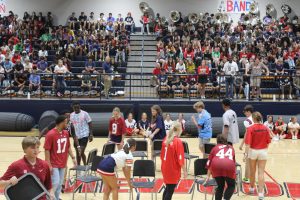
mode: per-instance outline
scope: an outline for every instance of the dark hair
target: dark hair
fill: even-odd
[[[218,136],[217,134],[217,144],[222,144],[227,145],[227,139],[223,134],[219,134]]]
[[[161,115],[162,117],[162,111],[160,106],[158,105],[154,105],[150,108],[157,111],[157,115]],[[156,121],[157,117],[158,116],[152,116],[151,124],[152,123],[154,123]]]
[[[134,146],[136,146],[136,140],[131,138],[130,139],[129,138],[125,144],[124,143],[123,149],[126,154],[129,154],[130,148]]]
[[[64,115],[61,115],[57,117],[55,121],[56,123],[56,125],[58,125],[67,119],[68,118]]]
[[[72,112],[68,109],[65,109],[61,111],[60,114],[61,115],[65,115],[66,113],[70,113]]]
[[[254,109],[252,105],[246,105],[243,110],[243,112],[249,112],[253,113],[254,111]]]
[[[80,102],[78,101],[73,101],[72,104],[72,106],[79,105],[80,107]]]
[[[223,99],[222,104],[225,106],[231,106],[231,100],[226,98],[227,99]]]

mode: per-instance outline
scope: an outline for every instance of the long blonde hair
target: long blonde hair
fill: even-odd
[[[180,137],[180,136],[182,132],[182,127],[181,123],[180,123],[176,121],[172,123],[171,127],[167,136],[166,143],[166,145],[168,145],[172,142],[175,137],[176,136]]]

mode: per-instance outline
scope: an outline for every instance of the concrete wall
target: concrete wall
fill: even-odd
[[[199,13],[204,12],[216,13],[221,0],[7,0],[7,10],[12,10],[23,17],[24,11],[41,11],[45,13],[50,10],[54,15],[56,24],[65,24],[68,16],[74,11],[78,16],[81,11],[88,13],[92,11],[97,15],[101,12],[107,13],[111,11],[115,17],[120,12],[124,17],[129,10],[139,26],[138,20],[141,14],[138,4],[142,1],[146,1],[155,12],[159,12],[163,16],[168,16],[171,10],[176,10],[181,11],[184,15],[193,12]],[[283,16],[282,12],[280,8],[283,3],[285,3],[291,6],[296,14],[300,15],[300,0],[257,0],[261,14],[261,17],[265,16],[265,8],[268,3],[274,4],[279,16]],[[234,20],[238,19],[239,14],[235,14],[231,16]]]

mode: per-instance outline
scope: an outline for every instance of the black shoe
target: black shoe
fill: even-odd
[[[65,187],[65,185],[62,185],[61,193],[64,193]]]

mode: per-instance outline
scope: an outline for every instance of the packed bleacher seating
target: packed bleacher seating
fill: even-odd
[[[155,26],[153,30],[157,36],[157,63],[159,63],[154,70],[151,85],[157,87],[158,95],[167,94],[168,97],[177,97],[179,96],[207,98],[221,97],[226,96],[227,98],[260,99],[265,98],[294,99],[299,98],[300,52],[300,28],[298,20],[292,22],[286,15],[277,20],[270,20],[266,23],[258,20],[251,22],[251,15],[241,14],[240,20],[236,25],[229,20],[222,21],[222,14],[212,14],[206,13],[200,17],[192,16],[182,17],[180,12],[173,14],[174,18],[168,23],[165,18],[158,15],[155,21]]]
[[[1,94],[12,96],[17,95],[21,96],[28,93],[32,95],[36,94],[40,95],[57,96],[61,97],[70,95],[77,96],[95,96],[104,95],[107,97],[114,95],[124,95],[124,87],[125,83],[122,79],[124,73],[126,73],[126,64],[128,52],[130,51],[129,40],[129,36],[134,26],[134,21],[129,12],[125,19],[119,14],[116,20],[110,12],[106,19],[102,12],[99,18],[95,17],[93,11],[88,18],[83,11],[77,19],[75,12],[70,16],[66,26],[54,26],[51,11],[45,17],[41,12],[37,14],[33,11],[31,15],[25,12],[23,18],[16,15],[11,11],[8,16],[0,17],[0,28],[1,34],[0,43],[1,51],[0,78]]]

